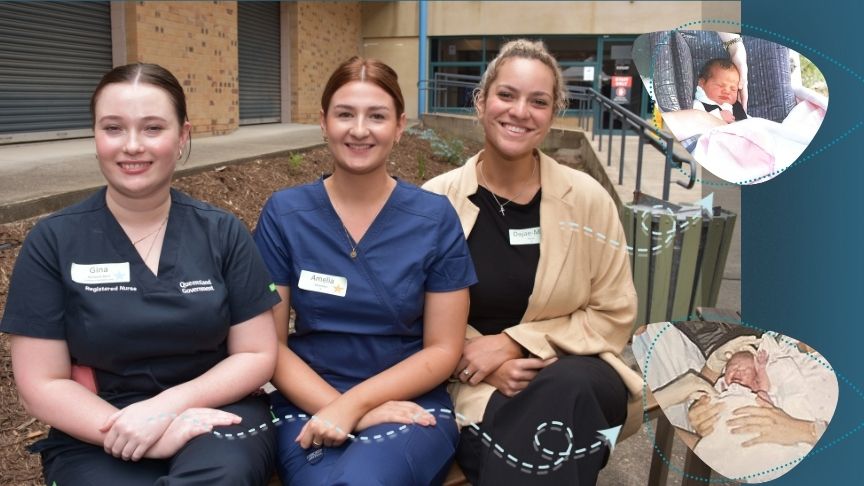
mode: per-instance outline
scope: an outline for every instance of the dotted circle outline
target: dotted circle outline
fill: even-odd
[[[650,359],[659,338],[676,323],[698,320],[698,316],[692,315],[685,319],[668,322],[662,327],[649,345],[643,365],[643,399],[643,423],[657,453],[670,470],[684,477],[710,483],[720,483],[739,482],[740,480],[753,478],[784,469],[791,468],[808,457],[818,454],[839,443],[864,428],[864,420],[853,428],[825,444],[813,448],[805,455],[785,463],[757,473],[750,474],[736,478],[711,478],[687,473],[672,463],[659,447],[656,440],[656,435],[649,424],[647,397],[648,388],[647,383],[647,376]],[[806,356],[834,373],[838,380],[842,381],[864,400],[864,392],[850,380],[830,366],[826,360],[807,352]],[[730,320],[726,323],[741,325],[765,333],[776,335],[789,346],[798,344],[786,336],[759,327],[739,320]]]
[[[669,32],[673,32],[692,26],[717,24],[748,28],[783,40],[786,47],[791,44],[813,53],[823,58],[849,74],[860,82],[864,83],[864,77],[839,61],[817,49],[809,47],[798,41],[778,33],[754,25],[731,20],[717,19],[707,19],[688,22],[680,25]],[[796,166],[809,160],[822,153],[846,138],[863,125],[864,121],[859,121],[844,132],[825,144],[807,153],[800,156],[789,166],[762,176],[737,182],[707,180],[696,177],[694,181],[708,186],[721,187],[749,185],[770,179]],[[654,63],[652,58],[647,79],[648,81],[646,88],[656,104],[656,99],[653,95],[653,81]],[[679,166],[678,168],[674,168],[687,177],[691,176]],[[655,128],[658,133],[659,129],[655,123]],[[809,144],[805,149],[810,148]]]

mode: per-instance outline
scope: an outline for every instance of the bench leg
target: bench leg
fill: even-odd
[[[670,460],[674,434],[674,428],[663,413],[658,416],[655,434],[656,449],[653,450],[651,464],[647,486],[661,486],[665,485],[668,474],[668,461]],[[661,456],[657,449],[659,448],[665,457],[665,461]]]

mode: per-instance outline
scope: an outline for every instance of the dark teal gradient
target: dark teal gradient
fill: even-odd
[[[864,128],[860,128],[847,137],[771,181],[742,189],[742,309],[744,322],[798,338],[820,351],[837,371],[857,387],[864,386],[864,320],[861,315],[864,304],[864,263],[861,184],[864,179]],[[864,55],[861,48],[864,25],[864,2],[815,2],[811,0],[743,0],[742,9],[743,33],[791,46],[813,61],[824,73],[831,93],[827,117],[805,156],[828,144],[864,118],[864,83],[819,54],[788,42],[791,38],[832,58],[864,76]],[[864,484],[864,429],[807,459],[770,485]],[[858,427],[864,420],[864,399],[840,378],[840,400],[832,423],[816,449]],[[748,26],[766,29],[789,38],[776,37]]]

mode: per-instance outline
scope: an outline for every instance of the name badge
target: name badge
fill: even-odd
[[[119,283],[123,283],[130,282],[130,265],[128,261],[123,263],[105,263],[99,264],[83,265],[72,263],[70,272],[72,280],[77,283],[86,284]]]
[[[299,289],[343,297],[347,294],[347,278],[308,271],[306,270],[301,270],[298,285]]]
[[[540,243],[540,227],[533,227],[535,228],[515,229],[509,229],[509,240],[511,245],[535,245]]]

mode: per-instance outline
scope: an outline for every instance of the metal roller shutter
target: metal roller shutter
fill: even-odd
[[[72,135],[85,136],[92,127],[89,112],[89,98],[102,75],[112,68],[112,46],[109,2],[79,2],[69,3],[47,2],[0,2],[0,105],[0,141],[15,141],[14,133],[48,132],[39,138],[61,138]],[[69,130],[79,130],[78,134],[69,134]]]
[[[280,47],[280,4],[276,2],[238,2],[238,46],[239,68],[239,113],[241,125],[276,122],[280,122],[281,108],[280,67],[281,62]]]

